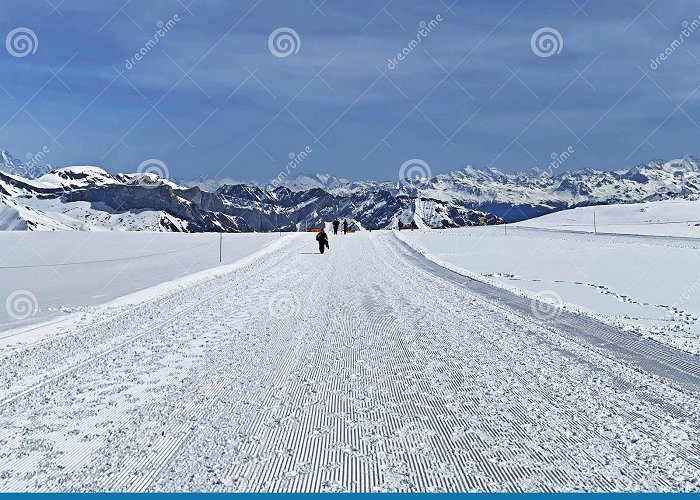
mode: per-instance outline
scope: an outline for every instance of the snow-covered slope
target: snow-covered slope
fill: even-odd
[[[53,231],[57,230],[128,231],[187,232],[187,222],[171,215],[164,211],[152,210],[135,210],[119,211],[100,203],[93,204],[81,201],[75,202],[62,202],[60,198],[51,198],[45,199],[35,198],[25,199],[23,204],[18,203],[13,199],[0,197],[0,230],[26,230]]]
[[[501,228],[496,226],[425,231],[404,231],[397,233],[400,238],[439,264],[480,280],[506,288],[529,297],[546,300],[557,306],[580,311],[636,333],[693,353],[700,355],[700,273],[697,263],[700,241],[663,237],[592,234],[539,230],[516,226]]]
[[[180,179],[175,182],[180,185],[186,188],[197,187],[205,191],[213,192],[227,185],[231,185],[242,184],[242,181],[226,177],[220,178],[212,178],[203,176],[195,179]]]
[[[72,167],[57,169],[43,175],[31,181],[31,185],[47,189],[60,189],[65,190],[82,189],[95,186],[100,186],[120,183],[120,181],[110,175],[104,170],[98,167],[86,166],[74,166]]]
[[[104,203],[91,203],[84,201],[69,201],[68,197],[73,193],[102,187],[121,186],[135,182],[133,176],[125,176],[113,177],[102,169],[95,167],[72,167],[58,169],[31,180],[0,173],[0,230],[108,230],[187,231],[187,222],[171,215],[167,211],[141,208],[116,208]]]
[[[481,216],[485,216],[487,225],[503,221],[515,222],[578,206],[627,203],[671,199],[697,199],[700,195],[700,162],[696,157],[688,156],[680,159],[666,162],[656,160],[646,164],[613,172],[590,170],[566,172],[556,175],[537,170],[507,174],[494,167],[482,170],[471,167],[426,179],[416,186],[384,181],[351,181],[329,175],[305,175],[276,181],[274,185],[255,187],[273,193],[285,189],[302,196],[311,193],[320,193],[318,200],[332,201],[331,211],[344,206],[352,212],[343,214],[361,221],[369,228],[395,227],[399,221],[437,228],[479,224]]]
[[[518,226],[569,231],[649,235],[692,237],[700,238],[700,201],[674,199],[655,202],[584,207],[558,212],[518,223]]]
[[[32,207],[26,204],[22,204],[11,198],[0,196],[0,230],[4,231],[23,230],[76,230],[81,229],[79,225],[66,224],[60,221],[60,215],[55,213],[48,214],[41,210]]]
[[[230,235],[225,239],[277,238],[266,250],[204,275],[157,286],[103,306],[89,307],[49,324],[4,333],[0,339],[1,492],[222,492],[331,493],[365,494],[449,492],[541,492],[700,491],[700,384],[696,358],[623,333],[612,339],[587,317],[543,320],[518,308],[515,298],[491,287],[484,293],[468,280],[454,280],[426,268],[385,230],[331,237],[330,249],[324,256],[310,255],[315,245],[312,235]],[[159,241],[218,240],[212,235],[155,235]],[[46,304],[25,294],[12,300],[29,312]],[[170,271],[169,258],[160,258],[153,271]],[[587,336],[578,336],[566,322],[585,325]],[[415,231],[432,237],[466,230]],[[114,235],[72,235],[78,239],[113,239]],[[119,235],[119,240],[150,239],[151,235]],[[49,270],[43,286],[58,282]],[[94,292],[82,285],[73,293]],[[143,278],[131,267],[127,276]],[[207,246],[210,260],[217,244]]]
[[[539,172],[506,174],[494,168],[479,170],[470,167],[433,178],[420,192],[422,196],[445,201],[456,201],[473,204],[510,220],[524,219],[561,209],[584,205],[639,202],[681,197],[691,197],[700,195],[700,160],[692,156],[668,162],[653,161],[648,164],[614,172],[587,170],[567,172],[554,176]],[[500,212],[503,207],[509,207],[510,214],[506,215]]]
[[[273,189],[277,187],[285,187],[296,192],[301,191],[305,191],[313,189],[323,189],[330,192],[335,189],[347,189],[351,182],[346,179],[340,178],[327,174],[319,174],[307,175],[303,174],[296,177],[274,182],[268,185]]]
[[[284,238],[276,234],[227,234],[222,237],[221,263],[219,259],[219,235],[214,234],[122,233],[85,233],[64,231],[60,233],[49,234],[42,232],[0,232],[0,247],[2,251],[2,262],[0,266],[0,296],[5,306],[5,300],[19,290],[36,304],[35,310],[15,311],[9,306],[0,308],[0,331],[55,319],[66,320],[66,313],[106,302],[154,285],[216,267],[232,263]],[[16,341],[12,336],[0,335],[0,351],[4,343]]]
[[[0,171],[30,179],[37,178],[51,170],[50,165],[40,165],[39,163],[45,154],[43,151],[35,155],[29,154],[26,162],[14,157],[8,151],[0,150]]]

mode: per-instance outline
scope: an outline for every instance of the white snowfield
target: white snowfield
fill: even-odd
[[[518,223],[516,226],[557,230],[583,232],[593,232],[615,234],[647,235],[700,238],[700,201],[680,199],[641,203],[582,207],[558,212]]]
[[[0,348],[0,489],[18,491],[301,491],[700,490],[700,366],[691,355],[569,313],[532,315],[528,300],[452,273],[423,258],[388,232],[364,231],[346,235],[330,235],[330,251],[319,256],[313,234],[284,239],[216,273],[178,287],[161,285],[143,293],[140,303],[115,303],[86,310],[73,325],[56,327],[39,341]]]
[[[578,231],[535,229],[509,225],[465,228],[452,230],[404,231],[399,234],[401,238],[432,260],[458,272],[529,297],[544,297],[557,305],[586,314],[639,335],[700,355],[700,239],[654,236],[595,234]],[[527,221],[533,224],[548,217]]]
[[[0,232],[0,333],[11,328],[30,327],[34,323],[51,319],[66,321],[66,313],[79,311],[167,281],[201,272],[219,266],[219,234],[187,234],[136,232],[81,232],[69,231],[47,232]],[[223,234],[221,257],[223,264],[231,264],[284,237],[276,233],[259,234]]]

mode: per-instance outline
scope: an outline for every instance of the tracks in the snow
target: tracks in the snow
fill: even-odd
[[[172,292],[163,297],[159,297],[134,306],[129,306],[118,312],[66,331],[31,344],[18,347],[1,354],[5,369],[0,372],[0,385],[10,389],[0,397],[0,408],[30,394],[38,389],[127,346],[150,334],[155,332],[196,308],[203,307],[210,301],[256,277],[254,272],[245,272],[249,267],[261,266],[257,260],[266,259],[274,266],[281,256],[262,251],[260,257],[243,266],[242,273],[236,274],[232,282],[228,276],[217,276],[205,280],[194,288],[198,291],[194,294],[192,287]],[[20,382],[32,381],[23,387]],[[52,373],[43,377],[39,373]]]
[[[34,354],[33,361],[45,363],[45,371],[51,375],[41,377],[0,401],[0,420],[17,412],[43,420],[42,414],[73,414],[76,422],[72,423],[70,417],[62,419],[51,418],[50,429],[83,427],[81,443],[71,443],[73,430],[63,436],[61,447],[70,446],[71,452],[58,462],[59,455],[45,464],[36,460],[37,451],[29,444],[20,444],[4,456],[9,460],[14,455],[25,457],[13,463],[8,484],[20,485],[19,477],[39,477],[52,469],[63,472],[74,479],[74,485],[85,484],[85,478],[94,474],[95,462],[89,463],[90,454],[95,458],[97,450],[125,434],[130,425],[134,425],[132,413],[159,415],[158,405],[165,404],[159,394],[178,379],[172,376],[183,369],[170,370],[158,360],[157,347],[178,348],[181,357],[197,359],[200,355],[189,355],[188,351],[201,351],[197,337],[184,332],[180,334],[175,323],[192,325],[188,318],[213,308],[225,298],[238,295],[235,289],[247,287],[249,282],[260,278],[260,270],[276,266],[289,257],[289,249],[283,249],[275,253],[265,253],[229,274],[206,279],[183,290],[179,290],[150,301],[144,305],[132,307],[66,335],[29,346],[3,367],[25,375],[18,380],[25,381],[34,370],[23,358]],[[199,419],[236,374],[232,369],[228,378],[216,383],[202,379],[202,394],[198,405],[188,404],[179,414],[181,420],[162,433],[162,438],[153,439],[155,455],[151,461],[137,458],[120,466],[121,475],[106,474],[94,477],[90,489],[139,490],[145,488],[187,437],[190,421]],[[0,445],[16,434],[17,420],[10,416],[9,424],[0,433]],[[86,347],[83,357],[72,355],[83,343]],[[173,379],[147,380],[160,373],[168,378],[168,371]],[[46,491],[55,490],[46,483],[34,487]],[[128,471],[140,471],[138,482]],[[174,353],[166,351],[161,355],[172,358]],[[106,426],[111,430],[106,434],[101,430]],[[134,405],[142,398],[145,405]],[[92,436],[88,430],[101,431]],[[147,470],[145,474],[137,468],[142,466]],[[143,364],[133,366],[128,360]],[[181,364],[181,360],[175,359],[175,365]]]
[[[609,353],[613,356],[640,369],[664,378],[681,387],[692,392],[700,393],[700,357],[679,350],[629,332],[625,332],[586,316],[563,310],[551,318],[541,321],[545,326],[565,335],[572,340]],[[423,256],[407,244],[397,238],[393,243],[400,245],[405,254],[416,266],[458,285],[481,295],[491,302],[518,313],[523,318],[532,319],[532,300],[455,272],[439,265]]]
[[[387,233],[333,237],[327,255],[309,255],[314,240],[301,239],[230,274],[158,299],[149,305],[80,333],[82,343],[69,335],[14,355],[21,390],[0,406],[0,489],[131,491],[359,491],[572,490],[683,489],[700,470],[697,417],[700,413],[696,396],[655,382],[655,378],[616,361],[603,350],[578,343],[521,312],[423,267]],[[268,299],[281,292],[296,299],[284,315],[271,315]]]
[[[153,326],[144,329],[138,333],[131,336],[127,339],[115,345],[90,356],[86,359],[63,370],[56,374],[42,380],[19,392],[0,401],[0,407],[7,405],[39,389],[47,384],[51,383],[83,367],[92,363],[109,354],[119,350],[135,342],[141,338],[154,332],[159,330],[195,308],[205,306],[208,301],[241,284],[239,281],[232,284],[226,285],[221,287],[211,294],[199,297],[190,304],[181,309],[176,313],[167,317]],[[90,325],[91,329],[97,325]],[[98,324],[102,324],[101,320]]]

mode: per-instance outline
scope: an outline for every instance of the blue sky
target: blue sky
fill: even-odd
[[[689,0],[649,1],[606,0],[438,1],[240,0],[120,1],[68,0],[3,0],[0,33],[4,42],[15,28],[30,28],[37,38],[36,52],[15,58],[8,49],[0,51],[0,146],[21,158],[47,148],[45,161],[54,166],[96,164],[112,172],[132,172],[146,159],[160,159],[174,178],[208,176],[267,181],[286,168],[289,154],[312,150],[295,172],[324,172],[349,178],[396,179],[403,162],[421,158],[435,174],[473,165],[480,168],[495,166],[505,171],[547,168],[553,154],[574,150],[561,169],[615,169],[657,158],[669,159],[700,152],[700,29],[692,28],[700,16],[700,5]],[[274,56],[267,41],[277,28],[291,28],[298,36],[297,51],[285,57]],[[158,23],[176,18],[180,20],[129,69],[127,62],[154,37]],[[391,70],[389,62],[417,37],[421,22],[437,20],[432,30]],[[533,46],[533,34],[542,29],[553,35],[554,48]],[[652,65],[663,51],[671,53]]]

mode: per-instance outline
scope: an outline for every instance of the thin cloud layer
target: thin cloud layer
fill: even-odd
[[[700,63],[700,30],[694,31],[700,11],[691,1],[677,0],[658,5],[635,2],[468,2],[355,2],[348,4],[312,1],[285,2],[268,0],[235,3],[210,0],[141,3],[66,1],[54,7],[11,0],[4,6],[3,37],[20,26],[33,30],[38,44],[34,53],[19,58],[8,52],[0,59],[5,77],[0,84],[3,147],[19,156],[49,146],[51,165],[94,163],[112,171],[132,171],[146,158],[161,158],[176,177],[223,176],[262,181],[273,177],[286,163],[289,153],[309,147],[314,151],[304,165],[304,172],[325,172],[350,178],[394,179],[398,168],[409,158],[423,158],[435,174],[472,165],[513,171],[546,166],[553,154],[574,146],[575,152],[565,168],[615,169],[656,157],[667,158],[696,153]],[[280,58],[270,46],[271,33],[288,29],[293,52]]]

